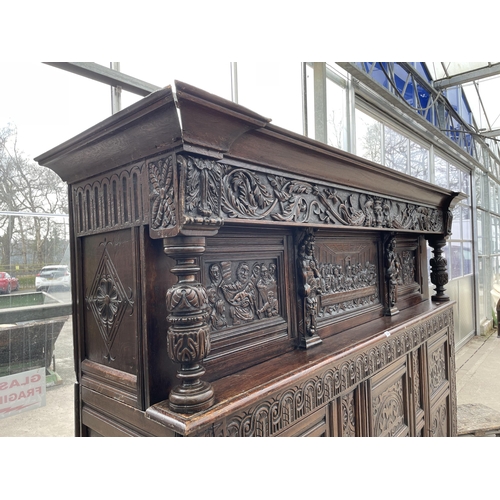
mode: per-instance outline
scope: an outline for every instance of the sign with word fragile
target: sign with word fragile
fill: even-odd
[[[40,368],[8,376],[0,377],[0,419],[45,406],[46,392],[46,383],[45,368]]]

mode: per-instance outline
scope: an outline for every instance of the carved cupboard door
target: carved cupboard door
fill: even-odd
[[[450,393],[450,357],[449,355],[450,347],[448,331],[444,330],[441,335],[437,335],[435,340],[427,346],[427,351],[429,402],[430,414],[427,435],[433,437],[444,437],[452,435],[452,421]]]
[[[405,357],[393,363],[372,378],[370,382],[369,405],[370,409],[369,414],[371,418],[370,425],[370,436],[381,437],[389,437],[410,436],[410,414],[407,358]]]

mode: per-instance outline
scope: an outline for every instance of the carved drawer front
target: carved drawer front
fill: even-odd
[[[290,427],[285,431],[277,436],[281,437],[329,437],[331,434],[330,429],[329,406],[327,405],[308,416]]]
[[[371,383],[370,398],[369,396],[371,423],[370,428],[370,435],[378,437],[391,437],[406,436],[410,435],[409,414],[408,379],[406,358],[393,363],[381,372],[372,378]]]

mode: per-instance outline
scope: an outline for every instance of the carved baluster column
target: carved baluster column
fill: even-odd
[[[214,403],[214,392],[210,383],[200,380],[205,371],[200,361],[207,356],[210,351],[210,335],[207,321],[209,314],[209,306],[206,291],[202,284],[197,281],[197,275],[200,270],[197,259],[205,250],[205,237],[178,236],[164,239],[164,252],[169,256],[175,259],[176,264],[170,271],[176,275],[178,282],[167,291],[166,297],[169,326],[167,337],[168,356],[175,362],[180,364],[177,377],[181,380],[181,384],[173,388],[169,396],[169,405],[172,410],[181,413],[194,413],[208,408]]]
[[[434,257],[430,259],[431,271],[430,277],[432,282],[435,286],[435,291],[437,293],[430,298],[434,301],[439,302],[449,301],[451,299],[445,293],[444,285],[448,284],[447,260],[443,256],[443,252],[442,248],[448,243],[443,235],[438,237],[429,238],[429,244],[432,248]]]

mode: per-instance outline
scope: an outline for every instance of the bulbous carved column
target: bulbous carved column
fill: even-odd
[[[210,353],[210,328],[207,322],[209,315],[209,305],[206,291],[202,284],[197,281],[197,275],[200,269],[197,263],[197,257],[205,251],[205,237],[178,236],[164,239],[164,253],[175,259],[176,264],[170,271],[177,276],[177,283],[167,291],[166,298],[169,326],[167,334],[167,346],[169,357],[175,362],[181,364],[176,376],[181,380],[181,384],[173,388],[169,396],[169,406],[173,411],[181,413],[194,413],[209,408],[214,403],[214,392],[211,384],[199,379],[206,373],[200,361]]]
[[[431,271],[430,277],[432,282],[435,286],[435,290],[436,294],[431,297],[432,301],[441,302],[448,301],[451,299],[445,293],[444,285],[448,284],[447,260],[443,256],[443,252],[442,248],[447,244],[445,237],[440,237],[436,238],[429,238],[429,244],[433,250],[434,257],[430,259]]]

